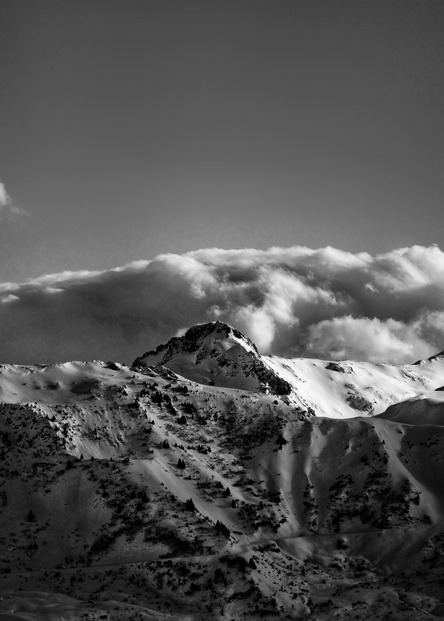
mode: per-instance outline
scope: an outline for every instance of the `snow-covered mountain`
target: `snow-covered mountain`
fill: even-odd
[[[264,360],[258,353],[256,346],[245,336],[235,329],[220,321],[193,326],[181,337],[174,337],[164,344],[136,359],[132,367],[137,370],[156,365],[163,365],[180,375],[199,383],[246,390],[253,390],[282,395],[289,394],[292,386],[280,377]]]
[[[138,371],[151,367],[164,366],[181,376],[196,382],[216,386],[275,394],[285,398],[286,402],[308,413],[333,418],[344,418],[380,414],[394,403],[422,396],[444,385],[444,354],[439,354],[427,360],[402,366],[353,361],[338,362],[304,358],[290,359],[260,355],[252,342],[238,331],[221,322],[217,321],[192,327],[181,337],[174,337],[166,343],[136,359],[132,368]]]
[[[117,620],[290,619],[417,619],[444,618],[442,579],[444,564],[444,405],[444,355],[438,355],[414,365],[401,366],[299,359],[289,360],[259,355],[253,343],[231,327],[219,322],[197,326],[137,359],[132,368],[115,362],[94,361],[34,366],[0,365],[0,619],[100,619]]]

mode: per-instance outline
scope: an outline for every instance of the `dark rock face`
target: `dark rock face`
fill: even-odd
[[[328,370],[340,373],[349,374],[353,372],[353,369],[351,365],[343,363],[334,362],[330,362],[324,367]]]
[[[259,379],[264,384],[268,384],[271,392],[277,395],[281,395],[282,396],[290,394],[291,390],[291,387],[289,383],[274,372],[266,367],[264,364],[259,361],[257,365],[254,365],[254,371]]]
[[[345,373],[345,369],[339,364],[334,362],[331,362],[327,364],[325,368],[328,370],[334,371],[336,372]]]
[[[428,358],[427,359],[428,362],[430,362],[440,358],[443,358],[444,356],[444,350]],[[422,364],[425,361],[423,360],[417,360],[411,365],[413,366]]]
[[[444,351],[442,351],[428,358],[428,361],[432,361],[436,359],[444,357]]]
[[[373,409],[373,404],[367,399],[361,395],[353,393],[349,393],[346,400],[349,405],[354,409],[360,411],[367,412],[371,412]]]

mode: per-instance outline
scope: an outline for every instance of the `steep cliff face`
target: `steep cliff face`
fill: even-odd
[[[230,388],[266,392],[285,396],[291,392],[291,385],[266,364],[251,341],[237,330],[219,321],[191,327],[182,337],[174,337],[164,344],[136,359],[133,364],[133,370],[142,370],[148,367],[159,365],[165,366],[176,373],[196,382]]]

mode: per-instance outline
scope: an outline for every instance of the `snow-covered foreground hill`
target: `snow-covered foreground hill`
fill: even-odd
[[[260,357],[251,341],[224,325],[197,326],[192,333],[136,360],[133,369],[116,363],[78,362],[36,367],[0,366],[0,619],[9,619],[359,619],[444,619],[444,391],[432,390],[444,386],[444,358],[440,356],[411,367]]]

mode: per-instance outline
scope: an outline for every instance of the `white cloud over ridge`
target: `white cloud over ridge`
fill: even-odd
[[[115,359],[130,363],[137,356],[193,324],[220,319],[240,329],[256,343],[260,351],[288,357],[307,356],[331,359],[353,359],[400,363],[411,362],[444,350],[444,254],[438,246],[402,248],[374,256],[367,253],[349,253],[329,247],[316,250],[297,246],[288,248],[226,250],[203,249],[181,255],[163,254],[150,261],[138,261],[119,268],[98,272],[70,272],[48,275],[21,284],[9,283],[0,284],[0,363],[43,363],[80,359]]]

